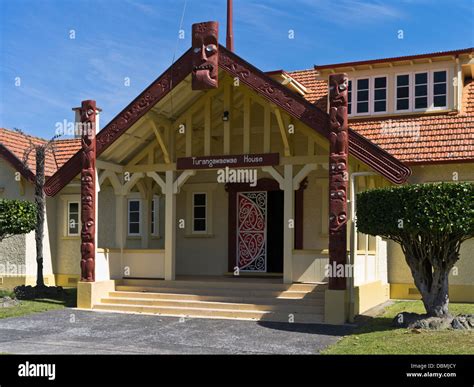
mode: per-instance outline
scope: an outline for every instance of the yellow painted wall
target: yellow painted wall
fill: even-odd
[[[460,302],[474,302],[474,239],[470,239],[461,245],[460,257],[449,277],[450,289],[450,297],[451,301]],[[418,299],[419,297],[413,284],[413,279],[409,268],[405,261],[405,258],[399,245],[390,241],[388,243],[388,269],[389,281],[391,285],[391,298],[412,299]],[[453,178],[457,178],[457,181],[474,181],[474,163],[464,164],[452,164],[420,166],[412,167],[413,174],[410,178],[409,182],[414,184],[421,183],[444,181],[453,181]]]

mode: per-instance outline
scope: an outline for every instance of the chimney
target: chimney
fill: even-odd
[[[231,0],[227,0],[227,27],[226,44],[226,48],[232,52],[234,52],[234,47],[233,26],[233,1]]]

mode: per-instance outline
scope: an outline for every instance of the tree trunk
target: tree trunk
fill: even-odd
[[[421,295],[424,306],[428,315],[438,317],[447,317],[450,315],[448,310],[449,302],[449,297],[448,292],[449,288],[448,277],[452,265],[442,265],[433,267],[431,262],[427,259],[422,260],[417,257],[411,257],[407,255],[406,260],[411,270],[415,284]]]
[[[37,222],[35,230],[36,251],[37,269],[37,276],[36,287],[44,287],[43,268],[43,247],[44,225],[45,201],[44,189],[45,178],[44,174],[45,154],[45,149],[39,145],[36,149],[36,168],[35,191],[35,201],[37,208]]]
[[[449,304],[449,300],[448,289],[449,289],[448,280],[449,270],[435,268],[433,275],[430,292],[421,296],[423,296],[423,302],[428,313],[428,315],[438,317],[446,317],[450,315],[448,308]]]

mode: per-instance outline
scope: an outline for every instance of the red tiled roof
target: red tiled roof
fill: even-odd
[[[464,87],[463,92],[462,111],[449,113],[416,115],[405,116],[399,115],[388,117],[378,118],[370,117],[362,119],[349,119],[349,124],[351,128],[378,145],[401,161],[410,164],[438,162],[474,161],[474,81],[470,80]],[[305,97],[326,111],[327,102],[327,81],[316,79],[316,70],[305,70],[288,73],[311,91]]]
[[[345,67],[349,67],[361,65],[370,64],[389,62],[393,62],[413,60],[419,59],[439,57],[444,56],[457,56],[463,54],[469,54],[474,52],[474,47],[469,48],[454,50],[412,55],[403,56],[386,58],[367,60],[348,62],[336,63],[332,64],[320,65],[316,65],[313,67],[317,70]]]
[[[35,137],[20,133],[16,131],[0,128],[0,144],[6,147],[18,160],[23,161],[25,153],[32,145],[39,145],[44,144],[48,141],[41,138]],[[63,140],[56,140],[54,144],[55,152],[49,151],[46,156],[45,169],[46,176],[51,176],[68,160],[78,151],[81,145],[79,139],[65,139]],[[35,151],[31,151],[27,160],[27,167],[35,174],[36,168],[36,164]]]
[[[300,71],[295,71],[288,73],[290,76],[303,85],[308,89],[308,93],[305,96],[306,99],[313,103],[323,111],[327,111],[327,84],[324,80],[320,80],[316,79],[315,70],[302,70]]]

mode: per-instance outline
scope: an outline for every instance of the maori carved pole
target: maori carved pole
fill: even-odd
[[[95,217],[96,199],[96,120],[96,102],[92,100],[83,101],[80,110],[82,137],[81,161],[82,165],[81,174],[81,217],[82,221],[81,238],[81,281],[91,282],[95,282],[95,233],[96,221]]]
[[[193,55],[192,60],[193,64],[192,77],[192,90],[202,90],[218,88],[219,53],[218,32],[219,27],[217,22],[212,21],[193,24],[192,29],[192,49]]]
[[[330,118],[329,183],[329,262],[332,274],[329,279],[329,289],[336,290],[342,290],[346,288],[346,279],[344,275],[347,256],[347,220],[348,216],[347,205],[348,181],[348,120],[347,116],[348,96],[348,78],[346,74],[335,74],[330,76],[329,80],[330,90],[330,107],[329,118]]]

